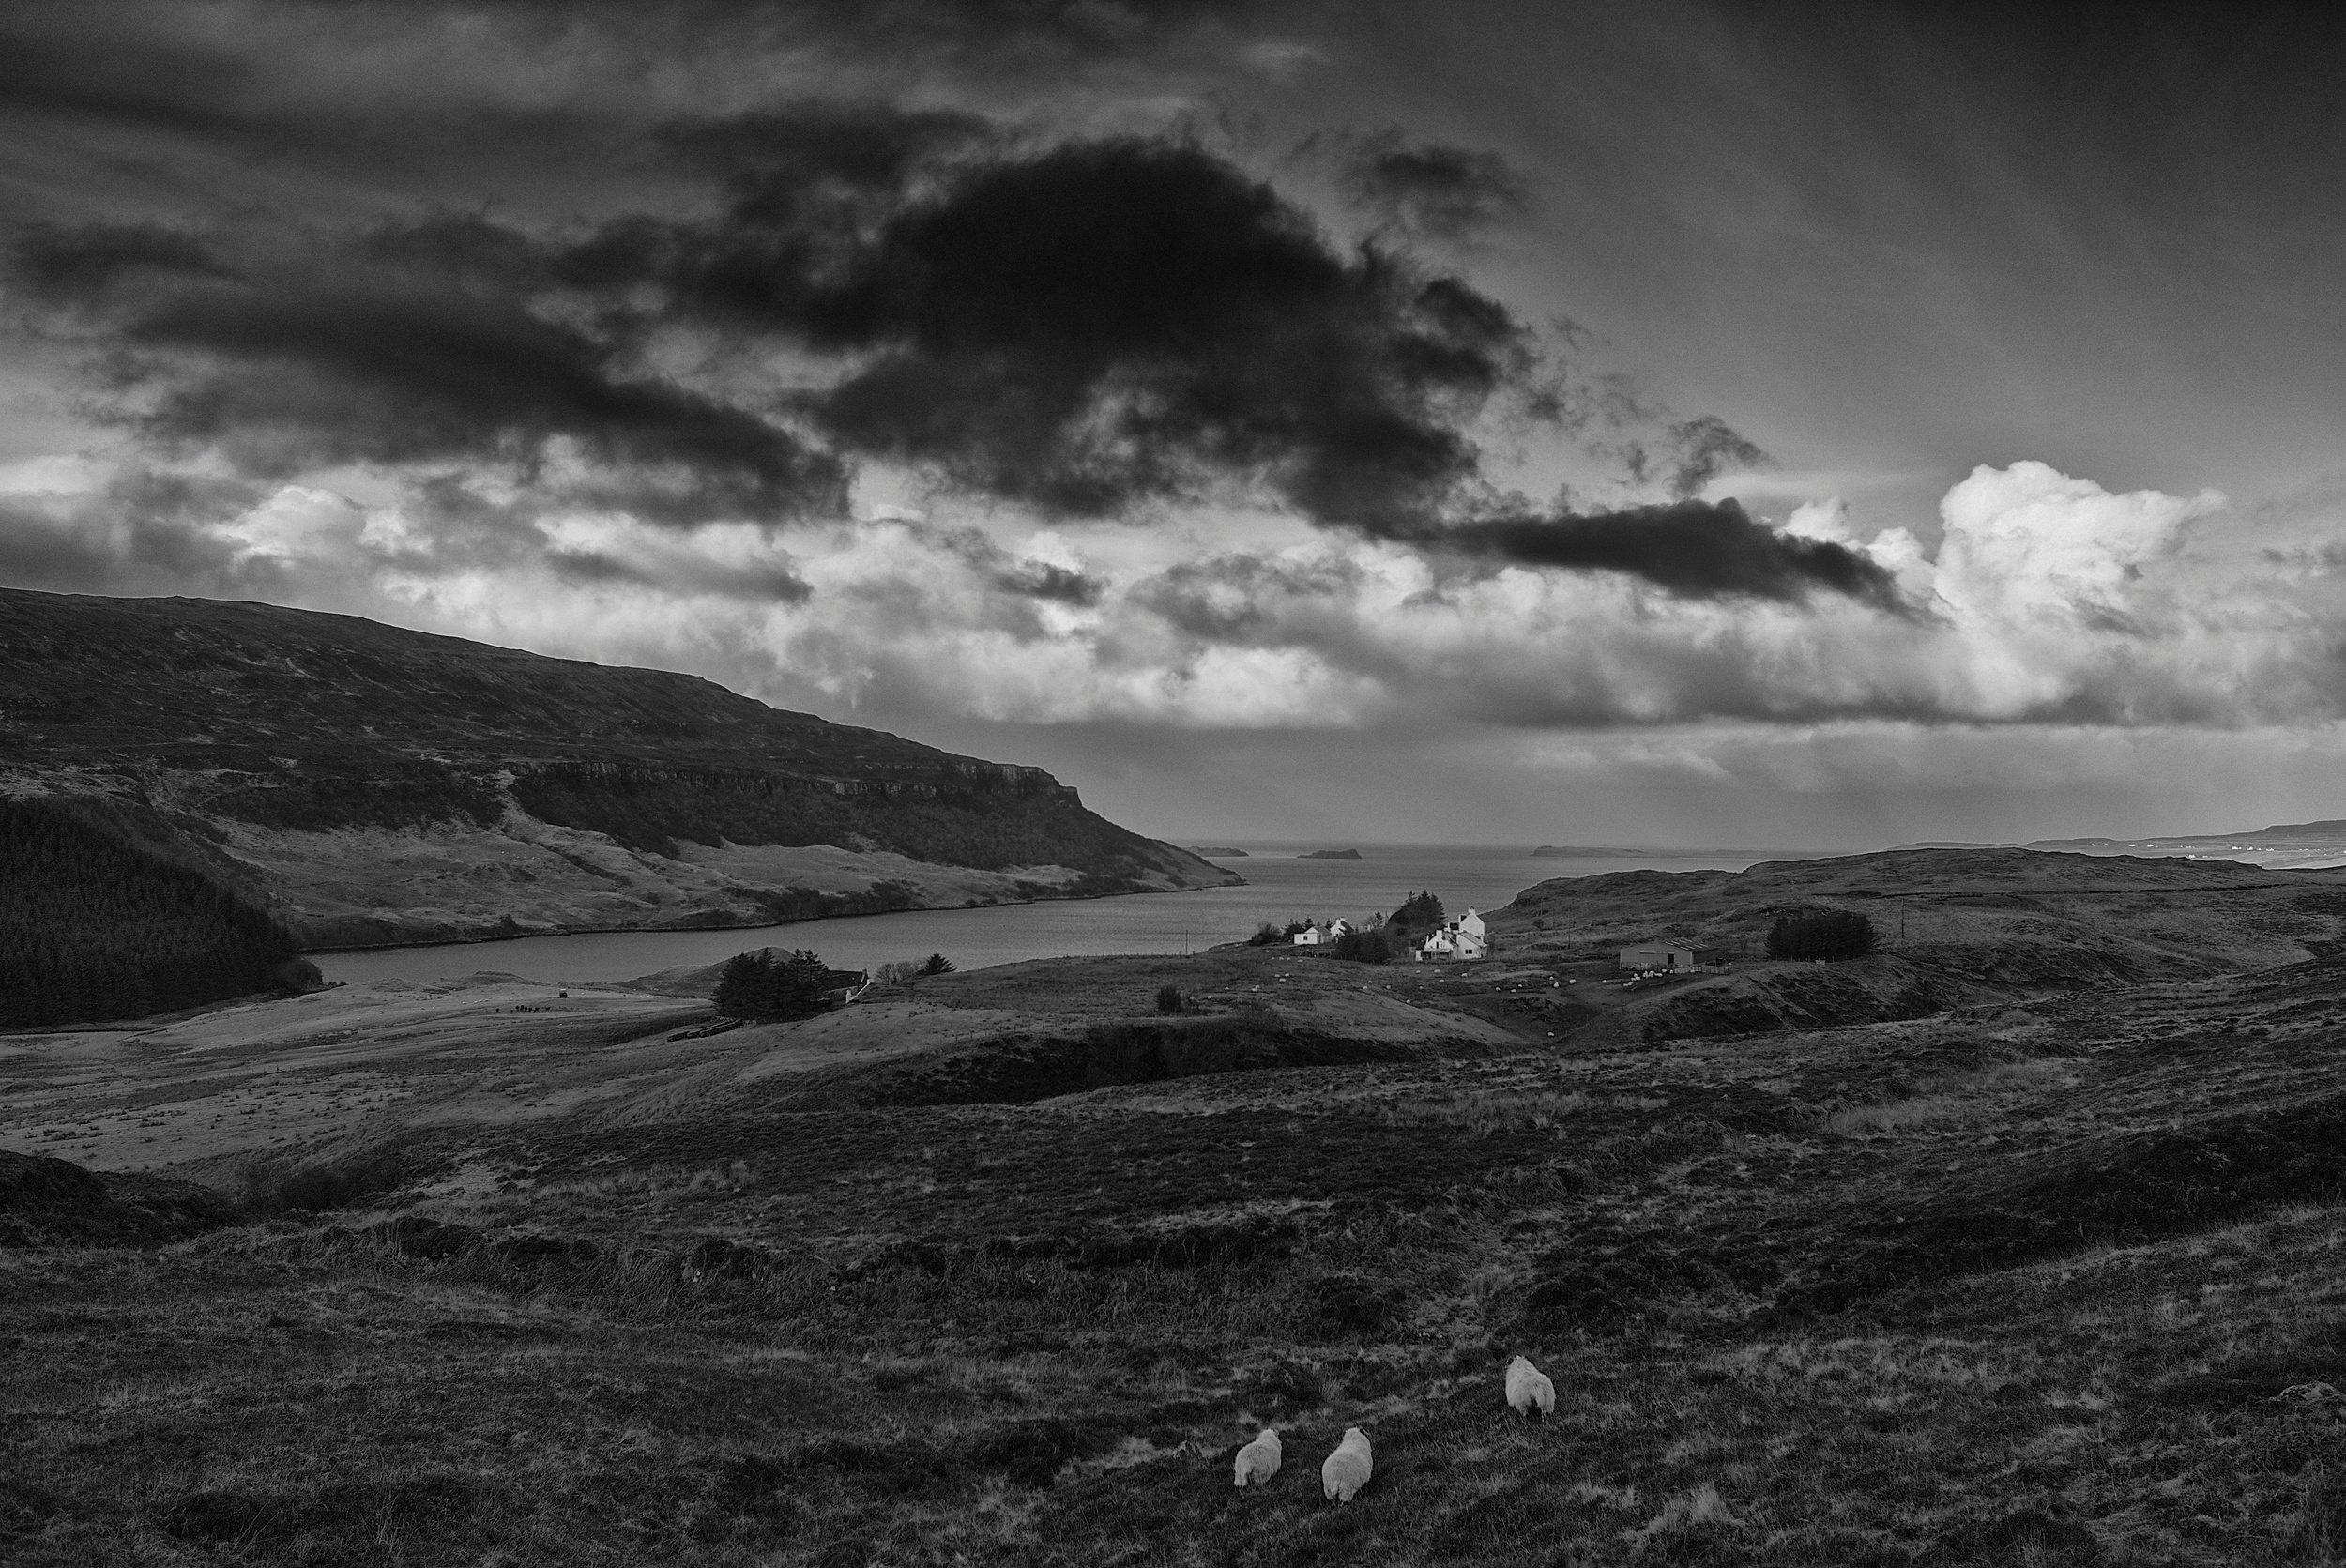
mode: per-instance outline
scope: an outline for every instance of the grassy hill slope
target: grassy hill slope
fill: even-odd
[[[97,794],[268,901],[312,947],[436,939],[541,930],[756,923],[815,915],[1213,885],[1235,878],[1188,852],[1116,828],[1043,770],[963,758],[883,733],[783,711],[690,676],[558,660],[331,615],[194,599],[121,600],[0,589],[0,793]]]
[[[2243,972],[2346,951],[2346,868],[2282,872],[2231,862],[2050,853],[2013,848],[1908,849],[1824,860],[1760,863],[1741,873],[1642,871],[1556,879],[1535,885],[1488,918],[1508,959],[1603,972],[1622,945],[1664,941],[1719,947],[1740,956],[1730,974],[1668,982],[1633,998],[1581,993],[1607,1007],[1567,1020],[1565,1031],[1581,1048],[1924,1017],[1951,1008],[2063,992]],[[1765,935],[1776,917],[1819,908],[1864,913],[1873,921],[1882,947],[1867,960],[1821,966],[1764,961]]]

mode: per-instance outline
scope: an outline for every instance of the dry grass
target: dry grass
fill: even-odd
[[[0,1250],[0,1559],[23,1563],[1404,1564],[2323,1563],[2346,1541],[2346,1437],[2324,1406],[2276,1399],[2294,1383],[2346,1380],[2346,1147],[2333,1071],[2346,976],[2293,973],[1917,1021],[1607,1054],[1318,1066],[1137,1085],[1038,1104],[766,1110],[734,1104],[644,1122],[578,1115],[442,1131],[426,1181],[161,1248]],[[1345,1509],[1319,1498],[1317,1463],[1351,1423],[1373,1433],[1377,1479]],[[1532,1425],[1503,1408],[1499,1369],[1521,1350],[1556,1378],[1558,1419]],[[1261,1492],[1229,1485],[1229,1454],[1264,1423],[1281,1429],[1287,1467]]]

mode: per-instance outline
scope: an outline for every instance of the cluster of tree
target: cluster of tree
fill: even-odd
[[[1373,917],[1365,925],[1340,933],[1329,949],[1336,959],[1375,964],[1388,963],[1410,951],[1417,941],[1444,923],[1446,916],[1439,897],[1429,892],[1413,892],[1391,917]],[[1295,936],[1313,928],[1315,921],[1296,920],[1283,927],[1263,921],[1247,940],[1250,947],[1290,943]]]
[[[722,971],[711,1000],[718,1012],[726,1017],[769,1020],[803,1018],[829,1010],[836,984],[822,959],[813,951],[771,950],[736,955]]]
[[[873,971],[873,978],[880,983],[896,984],[918,977],[939,975],[955,972],[957,966],[940,952],[934,952],[924,961],[895,961],[882,965]]]
[[[1877,936],[1871,919],[1861,913],[1833,910],[1808,910],[1777,918],[1765,939],[1768,957],[1780,960],[1838,960],[1861,957],[1874,950]]]
[[[1446,912],[1439,896],[1428,891],[1411,893],[1386,921],[1387,929],[1403,941],[1411,934],[1429,934],[1446,923]]]
[[[0,799],[0,1027],[23,1028],[148,1015],[277,988],[298,989],[316,981],[315,967],[297,957],[294,937],[267,912],[200,869],[162,858],[56,802]]]

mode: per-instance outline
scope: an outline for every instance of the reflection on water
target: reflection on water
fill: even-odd
[[[1728,851],[1538,859],[1516,847],[1362,845],[1359,860],[1301,859],[1301,852],[1323,845],[1240,843],[1250,857],[1217,862],[1247,877],[1249,885],[1175,893],[827,919],[770,927],[684,932],[593,934],[312,955],[330,981],[355,982],[386,978],[428,981],[491,970],[548,982],[621,981],[677,967],[711,964],[742,951],[769,945],[811,949],[834,967],[861,967],[942,951],[963,968],[1049,956],[1188,951],[1243,938],[1263,921],[1363,916],[1393,909],[1412,891],[1432,890],[1453,914],[1501,907],[1525,887],[1549,878],[1633,870],[1741,869],[1761,860],[1801,858],[1782,852]]]

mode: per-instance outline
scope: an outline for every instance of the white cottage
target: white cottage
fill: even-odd
[[[1463,917],[1447,922],[1427,936],[1417,951],[1417,961],[1479,960],[1487,956],[1490,951],[1485,924],[1477,911],[1470,907]]]

